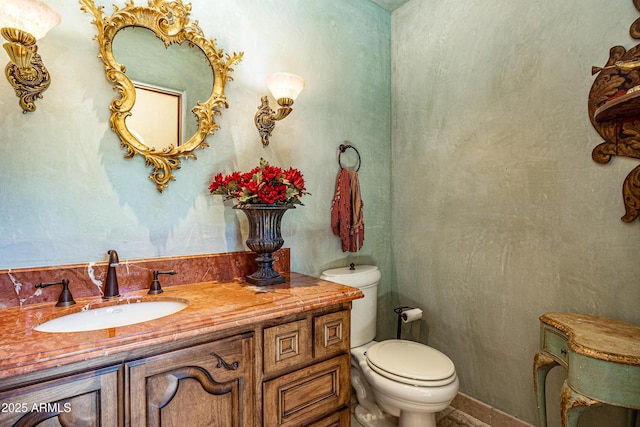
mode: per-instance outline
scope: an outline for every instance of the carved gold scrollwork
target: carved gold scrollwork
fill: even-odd
[[[254,118],[254,122],[256,126],[261,137],[262,143],[265,148],[269,143],[269,139],[275,126],[275,121],[271,118],[274,116],[275,112],[270,108],[267,97],[263,96],[261,99],[261,104],[258,108],[258,112],[256,114]]]
[[[578,425],[578,420],[581,414],[590,406],[598,406],[602,404],[602,402],[595,400],[589,398],[576,392],[568,385],[567,381],[565,381],[561,390],[561,415],[562,427],[565,427]]]
[[[623,46],[615,46],[610,49],[609,58],[604,67],[593,67],[593,74],[597,74],[589,95],[588,112],[592,125],[605,141],[595,147],[592,153],[592,160],[604,164],[609,162],[612,156],[622,156],[640,159],[640,90],[640,45],[636,45],[628,51]],[[626,213],[621,219],[626,222],[634,221],[640,214],[640,167],[637,167],[627,175],[623,185],[623,200]],[[631,25],[630,33],[633,38],[640,39],[640,17]],[[640,12],[640,0],[633,0],[635,6]]]
[[[42,92],[48,88],[50,83],[50,79],[49,74],[42,61],[40,56],[34,52],[31,63],[32,69],[35,73],[29,76],[23,76],[18,67],[14,63],[9,63],[5,69],[6,77],[14,88],[20,104],[24,112],[32,112],[36,110],[35,100],[42,98]]]
[[[14,89],[17,97],[24,113],[36,111],[35,100],[43,98],[42,93],[50,86],[50,75],[37,51],[36,39],[30,34],[15,28],[2,28],[0,32],[5,39],[10,42],[3,45],[11,59],[5,69],[5,73],[6,77]]]
[[[97,27],[98,33],[95,38],[99,45],[99,57],[103,60],[106,77],[114,86],[119,95],[111,103],[111,127],[121,139],[121,146],[126,149],[125,158],[130,158],[137,154],[142,155],[147,163],[153,170],[150,176],[158,191],[162,192],[169,182],[174,180],[173,171],[179,169],[181,159],[196,158],[194,150],[207,147],[206,137],[220,128],[214,117],[221,114],[221,107],[229,108],[224,92],[225,84],[232,79],[229,75],[233,70],[232,66],[241,61],[243,52],[223,55],[223,50],[217,48],[215,39],[206,39],[197,21],[190,22],[191,4],[182,4],[181,0],[149,0],[148,6],[135,6],[133,0],[127,1],[123,10],[114,5],[114,13],[109,17],[103,16],[102,6],[96,7],[93,0],[80,0],[82,10],[93,15],[95,19],[92,23]],[[202,50],[207,58],[214,75],[214,82],[211,94],[207,101],[198,103],[191,111],[195,115],[198,125],[197,131],[188,141],[178,146],[172,145],[159,149],[145,145],[128,129],[125,120],[131,113],[136,97],[134,85],[125,73],[126,68],[115,60],[112,48],[113,40],[118,31],[127,27],[140,27],[150,29],[167,47],[173,44],[187,43]]]

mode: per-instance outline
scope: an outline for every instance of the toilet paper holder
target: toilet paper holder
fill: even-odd
[[[422,315],[422,311],[421,309],[409,306],[402,306],[394,309],[394,312],[398,315],[397,326],[397,339],[401,339],[401,335],[402,323],[406,323],[417,320],[421,319]]]

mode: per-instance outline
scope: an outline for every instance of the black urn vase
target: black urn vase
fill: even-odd
[[[273,262],[275,259],[271,254],[282,247],[284,240],[281,235],[281,221],[284,214],[288,209],[296,209],[292,204],[285,204],[281,205],[271,204],[239,204],[234,206],[234,209],[238,209],[244,212],[248,219],[249,227],[249,236],[246,242],[247,246],[259,256],[255,259],[259,267],[257,271],[245,277],[248,282],[259,286],[274,285],[272,284],[284,283],[286,279],[273,269]]]

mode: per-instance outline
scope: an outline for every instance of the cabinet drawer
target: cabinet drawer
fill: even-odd
[[[280,377],[263,384],[264,414],[264,423],[268,426],[299,426],[337,411],[342,408],[346,408],[350,398],[349,355],[345,354]],[[326,425],[334,425],[330,423]]]
[[[320,316],[314,317],[314,357],[321,358],[342,353],[348,353],[350,348],[350,311],[341,311]]]
[[[272,327],[264,330],[264,355],[263,367],[265,375],[268,375],[308,363],[312,360],[311,339],[311,325],[309,319],[303,319],[298,321],[288,323]]]
[[[543,326],[543,349],[555,357],[558,361],[566,366],[568,361],[568,352],[567,337],[561,332],[553,328]]]
[[[350,410],[347,408],[340,411],[330,415],[320,420],[313,423],[307,425],[306,427],[350,427]]]

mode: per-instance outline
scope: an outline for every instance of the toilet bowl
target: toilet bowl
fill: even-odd
[[[389,340],[376,343],[372,342],[351,350],[352,358],[369,385],[377,403],[383,411],[399,418],[399,426],[436,427],[435,413],[447,408],[457,393],[459,382],[453,364],[447,356],[435,349],[415,342],[402,340]]]
[[[380,271],[374,266],[352,266],[349,268],[338,268],[323,272],[322,279],[336,282],[360,288],[366,296],[362,299],[353,301],[351,317],[351,381],[358,399],[358,406],[354,409],[357,420],[366,427],[384,427],[398,425],[402,427],[436,427],[435,413],[445,409],[457,394],[459,383],[453,362],[445,355],[439,351],[423,344],[405,340],[389,340],[378,342],[374,341],[377,303],[377,286],[381,277]]]

